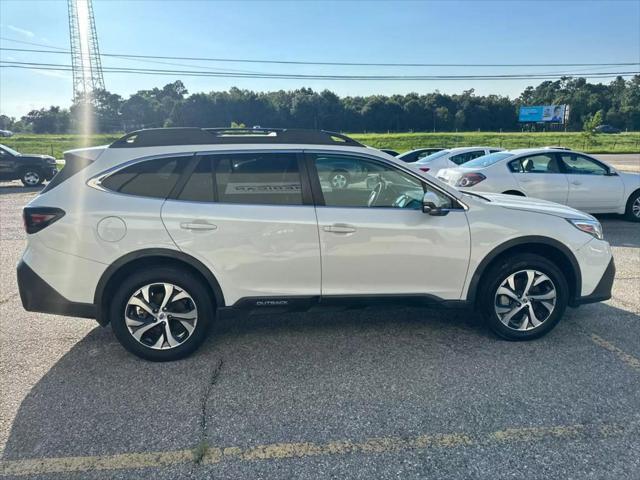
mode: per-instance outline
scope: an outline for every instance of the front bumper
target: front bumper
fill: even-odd
[[[47,166],[44,170],[44,176],[45,180],[49,181],[50,180],[58,173],[58,170],[56,166]]]
[[[616,271],[613,257],[612,257],[604,273],[593,292],[586,296],[579,297],[570,302],[570,306],[575,307],[583,304],[594,303],[609,300],[612,295],[612,288]]]
[[[17,270],[17,279],[20,296],[24,309],[28,311],[95,319],[96,317],[96,310],[93,304],[78,303],[70,301],[64,297],[39,276],[22,260],[18,263]]]

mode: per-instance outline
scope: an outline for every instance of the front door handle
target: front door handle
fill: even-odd
[[[200,231],[209,230],[217,230],[217,225],[206,222],[185,222],[180,224],[180,228],[188,230],[196,230]]]
[[[335,225],[328,226],[324,226],[323,229],[326,232],[345,234],[348,233],[354,233],[356,230],[356,228],[350,225],[344,224],[333,224]]]
[[[582,182],[575,180],[570,183],[573,185],[574,185],[578,186],[582,184]]]

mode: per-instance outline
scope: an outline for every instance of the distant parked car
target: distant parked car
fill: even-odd
[[[0,180],[11,180],[20,179],[25,186],[36,186],[42,183],[43,181],[52,179],[57,172],[56,161],[54,157],[43,155],[22,154],[4,145],[0,145]]]
[[[0,137],[9,137],[13,136],[13,132],[12,132],[8,130],[0,130]]]
[[[606,163],[579,152],[544,149],[524,149],[499,152],[478,158],[459,167],[441,170],[437,177],[455,187],[482,192],[492,192],[537,198],[562,204],[590,213],[612,213],[625,214],[628,220],[640,222],[640,173],[619,172]]]
[[[613,134],[621,133],[621,129],[615,127],[607,124],[603,124],[595,128],[594,130],[596,133]]]
[[[378,149],[381,151],[395,157],[399,155],[399,152],[396,151],[392,149],[382,148],[383,149]]]
[[[335,156],[333,157],[322,157],[317,160],[316,166],[321,184],[326,182],[328,187],[338,190],[346,189],[350,185],[365,180],[369,172],[364,169],[362,162],[358,162],[349,157],[343,157]]]
[[[442,150],[427,156],[410,165],[411,167],[427,173],[433,176],[437,176],[438,172],[442,169],[456,167],[474,159],[492,153],[503,150],[499,148],[479,146],[473,147],[461,147]]]
[[[418,148],[398,155],[398,159],[399,159],[407,163],[413,163],[427,156],[445,149],[441,148]]]

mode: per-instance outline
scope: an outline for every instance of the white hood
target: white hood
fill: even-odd
[[[511,209],[548,214],[564,218],[593,220],[595,218],[588,214],[567,206],[552,202],[536,198],[486,192],[474,192],[472,193],[482,196],[490,201],[492,205]]]

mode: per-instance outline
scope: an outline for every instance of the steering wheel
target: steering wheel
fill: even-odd
[[[386,190],[387,186],[385,180],[379,177],[378,182],[372,190],[368,200],[368,207],[372,207],[375,206],[382,193]]]

